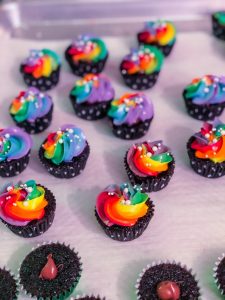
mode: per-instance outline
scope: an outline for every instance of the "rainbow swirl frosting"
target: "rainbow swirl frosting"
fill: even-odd
[[[153,46],[143,45],[136,49],[132,49],[130,54],[126,55],[121,64],[121,70],[122,74],[126,74],[127,73],[130,75],[136,74],[138,73],[151,74],[154,72],[159,72],[163,63],[164,58],[162,52],[157,48]]]
[[[188,99],[194,103],[198,105],[215,104],[221,103],[225,102],[225,77],[223,76],[220,77],[212,75],[207,75],[201,78],[196,78],[192,80],[191,84],[186,87],[184,91],[185,100],[186,99]]]
[[[163,145],[162,141],[149,142],[145,141],[145,142],[133,145],[129,150],[127,154],[127,162],[132,172],[141,177],[156,176],[160,173],[167,171],[169,167],[169,163],[173,161],[173,158],[170,153],[168,147]]]
[[[141,188],[137,186],[133,187],[127,183],[119,185],[109,185],[103,192],[99,194],[96,204],[96,210],[98,215],[103,222],[108,226],[118,225],[121,226],[126,226],[130,227],[136,224],[139,218],[143,217],[147,214],[148,208],[145,202],[149,199],[147,194],[141,193]]]
[[[75,101],[79,104],[86,103],[93,104],[99,102],[105,102],[110,101],[114,98],[115,92],[109,80],[106,76],[102,75],[88,74],[81,79],[76,81],[75,85],[71,92],[71,95],[75,97],[77,99]]]
[[[37,79],[41,77],[49,77],[52,73],[52,72],[57,70],[60,66],[61,62],[59,57],[54,51],[47,49],[44,49],[40,50],[30,50],[30,54],[28,58],[26,59],[22,65],[22,72],[27,73],[25,74],[30,74],[35,78]]]
[[[61,127],[57,132],[51,133],[48,136],[46,140],[42,146],[44,150],[44,157],[49,160],[56,165],[58,165],[64,162],[72,162],[73,158],[78,156],[82,153],[86,146],[87,142],[82,130],[74,125],[66,124]]]
[[[80,35],[77,40],[74,41],[68,51],[68,53],[72,58],[74,62],[84,61],[91,62],[98,62],[105,59],[108,55],[108,51],[105,44],[101,39],[96,37],[92,37],[88,35]]]
[[[213,14],[213,15],[216,20],[217,18],[218,23],[224,26],[225,26],[225,11],[219,11]]]
[[[148,44],[154,44],[162,46],[171,45],[175,44],[176,36],[176,29],[173,23],[169,21],[163,20],[159,20],[154,22],[152,21],[146,23],[144,28],[143,31],[138,34],[139,40],[141,43]]]
[[[10,107],[10,113],[16,121],[20,123],[24,121],[35,122],[36,119],[45,116],[50,110],[53,104],[50,96],[46,94],[42,93],[37,89],[33,87],[31,87],[26,91],[22,91],[13,101]]]
[[[43,218],[45,214],[45,208],[48,204],[45,198],[45,192],[44,188],[36,184],[35,180],[30,180],[24,183],[20,182],[14,185],[8,185],[0,194],[0,218],[9,224],[17,226],[25,226],[29,223],[34,220],[38,220]]]
[[[195,150],[195,155],[197,158],[204,159],[208,159],[214,162],[215,163],[220,163],[225,161],[225,124],[220,121],[219,119],[215,119],[212,123],[207,123],[206,121],[200,131],[194,135],[194,140],[191,144],[191,149]]]
[[[0,129],[0,163],[6,161],[16,160],[21,158],[27,155],[31,149],[32,145],[32,140],[30,136],[25,132],[21,129],[17,127],[10,127],[12,128]]]
[[[143,122],[146,120],[152,119],[154,114],[153,106],[151,101],[142,93],[129,93],[122,96],[122,97],[111,102],[111,106],[108,112],[108,116],[113,119],[113,123],[116,125],[120,125],[124,124],[131,125],[135,124],[139,122]]]

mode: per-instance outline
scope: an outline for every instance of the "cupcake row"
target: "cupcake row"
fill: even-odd
[[[28,254],[23,261],[19,269],[18,279],[7,269],[0,269],[0,293],[8,300],[15,300],[18,298],[19,290],[31,297],[44,300],[51,299],[59,299],[63,300],[68,299],[74,291],[80,279],[82,272],[82,264],[81,259],[78,253],[68,245],[50,242],[39,245]],[[165,261],[159,261],[147,265],[139,275],[135,286],[137,299],[144,300],[153,299],[168,300],[180,300],[201,299],[201,289],[198,281],[193,271],[180,263]],[[225,261],[225,254],[221,255],[215,265],[214,272],[214,276],[216,284],[222,295],[225,293],[225,282],[223,277]],[[106,300],[98,296],[94,296],[78,296],[69,298],[72,300],[78,299],[83,300]]]

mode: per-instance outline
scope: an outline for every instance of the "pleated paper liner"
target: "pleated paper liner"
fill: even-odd
[[[219,290],[221,294],[221,295],[225,295],[225,276],[224,278],[225,270],[225,253],[222,253],[222,255],[218,257],[217,262],[216,260],[215,267],[213,269],[213,276],[215,280],[216,285]]]
[[[225,40],[225,26],[224,26],[220,24],[219,23],[217,19],[214,15],[213,13],[212,18],[212,28],[214,36],[215,36],[220,39],[223,40]]]
[[[18,300],[19,290],[18,282],[14,274],[8,269],[4,267],[5,268],[0,268],[0,294],[1,300]]]
[[[79,300],[77,299],[82,300],[107,300],[104,298],[99,297],[101,296],[87,295],[78,295],[74,297],[69,298],[71,299],[69,300]]]

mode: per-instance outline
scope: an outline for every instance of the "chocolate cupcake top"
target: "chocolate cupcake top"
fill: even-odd
[[[133,187],[128,183],[124,183],[119,186],[115,184],[109,185],[103,192],[98,195],[96,203],[96,209],[97,213],[100,218],[107,226],[111,226],[115,225],[131,227],[137,223],[138,219],[146,215],[148,211],[148,207],[146,204],[146,202],[149,198],[147,194],[141,192],[141,188],[138,186]]]
[[[127,93],[120,98],[115,100],[111,102],[111,106],[108,112],[108,116],[112,119],[115,125],[119,125],[126,124],[130,126],[140,122],[145,122],[143,121],[152,119],[154,114],[153,105],[150,99],[148,99],[146,95],[142,93]]]
[[[156,20],[158,21],[154,21],[146,22],[143,30],[138,34],[138,38],[140,43],[149,44],[154,44],[162,46],[170,45],[174,44],[174,43],[176,39],[176,29],[174,25],[171,21],[163,20]]]
[[[25,121],[31,122],[35,122],[35,120],[44,116],[49,112],[52,107],[53,103],[52,102],[52,98],[48,95],[39,91],[37,88],[31,87],[24,91],[20,92],[18,96],[14,99],[10,107],[10,113],[13,117],[18,123]]]
[[[204,105],[217,104],[225,102],[225,77],[223,76],[220,77],[212,75],[207,75],[201,78],[196,78],[192,80],[191,84],[188,85],[185,89],[183,94],[184,94],[185,99],[192,101],[195,104],[200,105]]]
[[[219,256],[215,264],[215,267],[213,269],[214,273],[213,276],[215,279],[216,284],[222,295],[224,295],[225,293],[225,253],[224,253],[220,256]]]
[[[44,152],[44,158],[51,160],[52,164],[58,165],[64,162],[72,162],[73,158],[79,156],[83,151],[87,145],[86,137],[84,135],[83,131],[79,128],[74,125],[70,124],[66,124],[61,127],[57,132],[50,133],[47,138],[42,145]]]
[[[33,77],[37,79],[41,77],[49,77],[52,73],[52,72],[57,70],[60,67],[61,63],[59,56],[53,51],[49,49],[35,50],[30,50],[30,51],[29,55],[21,65],[21,72],[23,73],[32,75]]]
[[[20,268],[20,283],[25,291],[32,297],[36,297],[39,299],[60,299],[66,296],[68,297],[71,292],[78,282],[80,278],[82,269],[80,259],[77,253],[72,249],[64,244],[62,244],[58,243],[51,243],[40,246],[27,255]]]
[[[208,123],[206,122],[204,123],[202,128],[201,128],[200,132],[196,133],[193,137],[192,143],[190,144],[190,148],[195,151],[195,157],[196,157],[200,159],[206,159],[210,160],[215,163],[220,163],[225,161],[225,124],[220,121],[219,119],[215,119],[212,123]]]
[[[30,152],[32,145],[32,140],[30,136],[25,132],[21,129],[17,127],[11,127],[4,129],[0,129],[0,163],[6,161],[18,160],[19,159],[25,156]]]
[[[141,177],[156,176],[160,173],[167,171],[169,167],[169,163],[173,161],[173,158],[168,147],[164,145],[162,141],[156,141],[152,142],[146,141],[142,143],[137,143],[132,146],[129,150],[126,157],[127,162],[132,172]]]
[[[18,297],[19,292],[18,290],[18,286],[15,278],[13,274],[12,276],[12,273],[4,268],[0,268],[0,294],[4,299],[11,300],[16,300]],[[4,294],[4,298],[3,296]]]
[[[218,11],[217,13],[216,11],[213,15],[213,17],[217,20],[220,25],[225,26],[225,11]]]
[[[122,74],[127,74],[131,75],[140,74],[151,74],[160,71],[163,63],[164,58],[162,52],[157,47],[145,45],[141,45],[140,47],[136,49],[132,49],[130,53],[126,56],[123,59],[120,67]]]
[[[21,181],[16,184],[8,184],[0,193],[0,218],[9,224],[16,226],[26,226],[30,222],[34,220],[38,220],[42,219],[45,215],[45,209],[49,202],[45,198],[45,189],[41,186],[37,184],[34,180],[30,180],[23,183]]]
[[[88,35],[80,35],[72,44],[68,49],[68,53],[72,58],[74,62],[84,61],[89,62],[93,62],[95,63],[105,59],[108,55],[108,51],[104,42],[102,39]]]
[[[71,91],[70,95],[75,98],[76,103],[81,104],[83,103],[92,104],[100,102],[106,102],[110,101],[114,98],[115,92],[114,88],[112,86],[110,81],[107,77],[103,75],[92,74],[88,74],[83,77],[83,78],[76,81],[75,85]]]
[[[194,274],[184,266],[179,263],[172,262],[160,262],[158,263],[154,263],[151,265],[147,265],[147,268],[144,268],[137,281],[136,287],[137,291],[137,295],[138,299],[143,300],[178,300],[180,299],[185,300],[189,300],[191,299],[196,300],[200,299],[201,294],[199,286]]]

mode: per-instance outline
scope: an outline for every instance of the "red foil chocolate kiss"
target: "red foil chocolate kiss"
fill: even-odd
[[[49,254],[47,257],[47,262],[43,268],[40,273],[39,278],[47,280],[52,280],[56,278],[58,273],[58,268],[61,266],[57,267],[52,257],[52,254]]]
[[[176,282],[168,281],[163,281],[159,283],[157,287],[157,294],[159,298],[159,299],[164,300],[179,300],[180,298],[180,289],[177,283]]]

